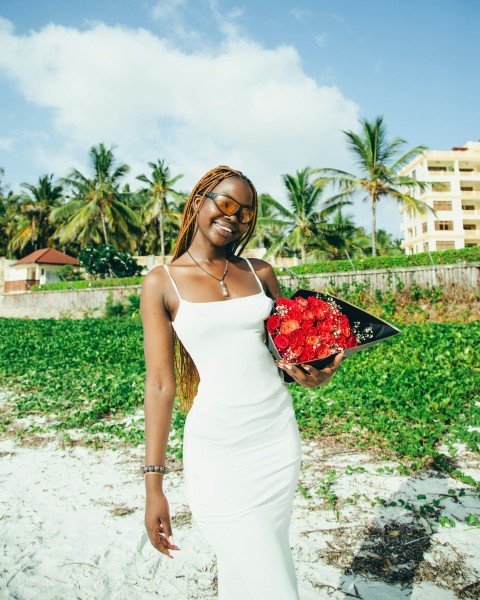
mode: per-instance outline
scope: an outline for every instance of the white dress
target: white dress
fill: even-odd
[[[265,344],[263,320],[270,314],[273,302],[266,294],[250,262],[246,259],[261,289],[257,294],[234,299],[210,302],[190,302],[182,299],[167,267],[165,267],[179,298],[179,308],[172,324],[178,336],[194,361],[200,376],[198,391],[185,422],[183,454],[184,474],[187,498],[194,520],[217,557],[219,599],[224,600],[298,600],[297,580],[289,540],[289,534],[293,497],[297,486],[302,456],[301,441],[290,394],[280,377],[276,365]]]

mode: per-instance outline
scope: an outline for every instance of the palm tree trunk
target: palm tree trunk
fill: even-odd
[[[105,218],[103,212],[101,212],[101,217],[102,227],[104,239],[104,243],[107,244],[108,244],[108,240],[106,227]]]
[[[375,196],[372,196],[372,257],[376,257],[376,200]]]
[[[160,233],[161,255],[161,263],[165,265],[165,243],[164,239],[163,220],[163,203],[162,199],[160,204],[159,211],[159,223]]]
[[[302,246],[301,249],[301,258],[302,264],[305,264],[306,262],[306,251],[305,246]]]
[[[347,249],[345,247],[345,251],[347,258],[349,261],[352,267],[352,270],[355,271],[356,271],[355,267],[352,261]]]

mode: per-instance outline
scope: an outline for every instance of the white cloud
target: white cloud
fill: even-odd
[[[147,170],[146,162],[164,157],[174,173],[185,173],[182,185],[186,190],[208,169],[219,164],[228,164],[245,172],[254,182],[258,189],[282,196],[281,174],[309,166],[346,166],[349,162],[342,129],[355,128],[359,107],[334,87],[320,86],[303,72],[298,52],[290,45],[269,49],[237,33],[222,39],[216,47],[187,52],[149,31],[97,23],[84,30],[50,24],[39,31],[17,36],[9,22],[0,19],[0,74],[10,79],[29,102],[47,109],[43,129],[51,118],[49,141],[37,143],[34,157],[42,169],[60,176],[65,174],[66,164],[80,167],[85,163],[89,147],[100,142],[118,145],[116,153],[120,160],[131,165],[133,175]],[[39,173],[24,175],[23,180],[36,179]]]

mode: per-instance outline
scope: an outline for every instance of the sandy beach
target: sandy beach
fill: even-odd
[[[212,600],[217,597],[216,560],[193,521],[185,499],[181,460],[169,459],[172,471],[165,479],[164,488],[169,499],[175,542],[180,548],[171,559],[158,553],[149,542],[143,526],[144,487],[138,467],[143,461],[143,447],[95,451],[79,444],[63,445],[56,439],[39,438],[20,441],[12,438],[0,441],[0,537],[1,541],[0,600],[145,600],[149,598]],[[449,498],[448,489],[468,489],[467,485],[433,471],[412,476],[398,475],[394,463],[385,463],[371,454],[354,451],[328,439],[304,441],[302,471],[294,503],[290,537],[296,566],[301,600],[360,598],[369,600],[477,598],[480,594],[480,535],[463,520],[469,514],[480,515],[480,500],[470,496]],[[455,519],[455,528],[415,518],[406,507],[384,505],[393,501],[413,501],[420,506],[419,493],[428,499],[441,498],[442,514]],[[480,460],[461,448],[456,460],[464,473],[480,480]]]

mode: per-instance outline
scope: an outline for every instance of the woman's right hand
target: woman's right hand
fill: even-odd
[[[181,550],[173,542],[173,534],[170,519],[169,503],[165,495],[162,490],[156,490],[147,493],[145,512],[145,525],[150,541],[155,548],[164,554],[172,558],[174,557],[169,553],[169,550]]]

